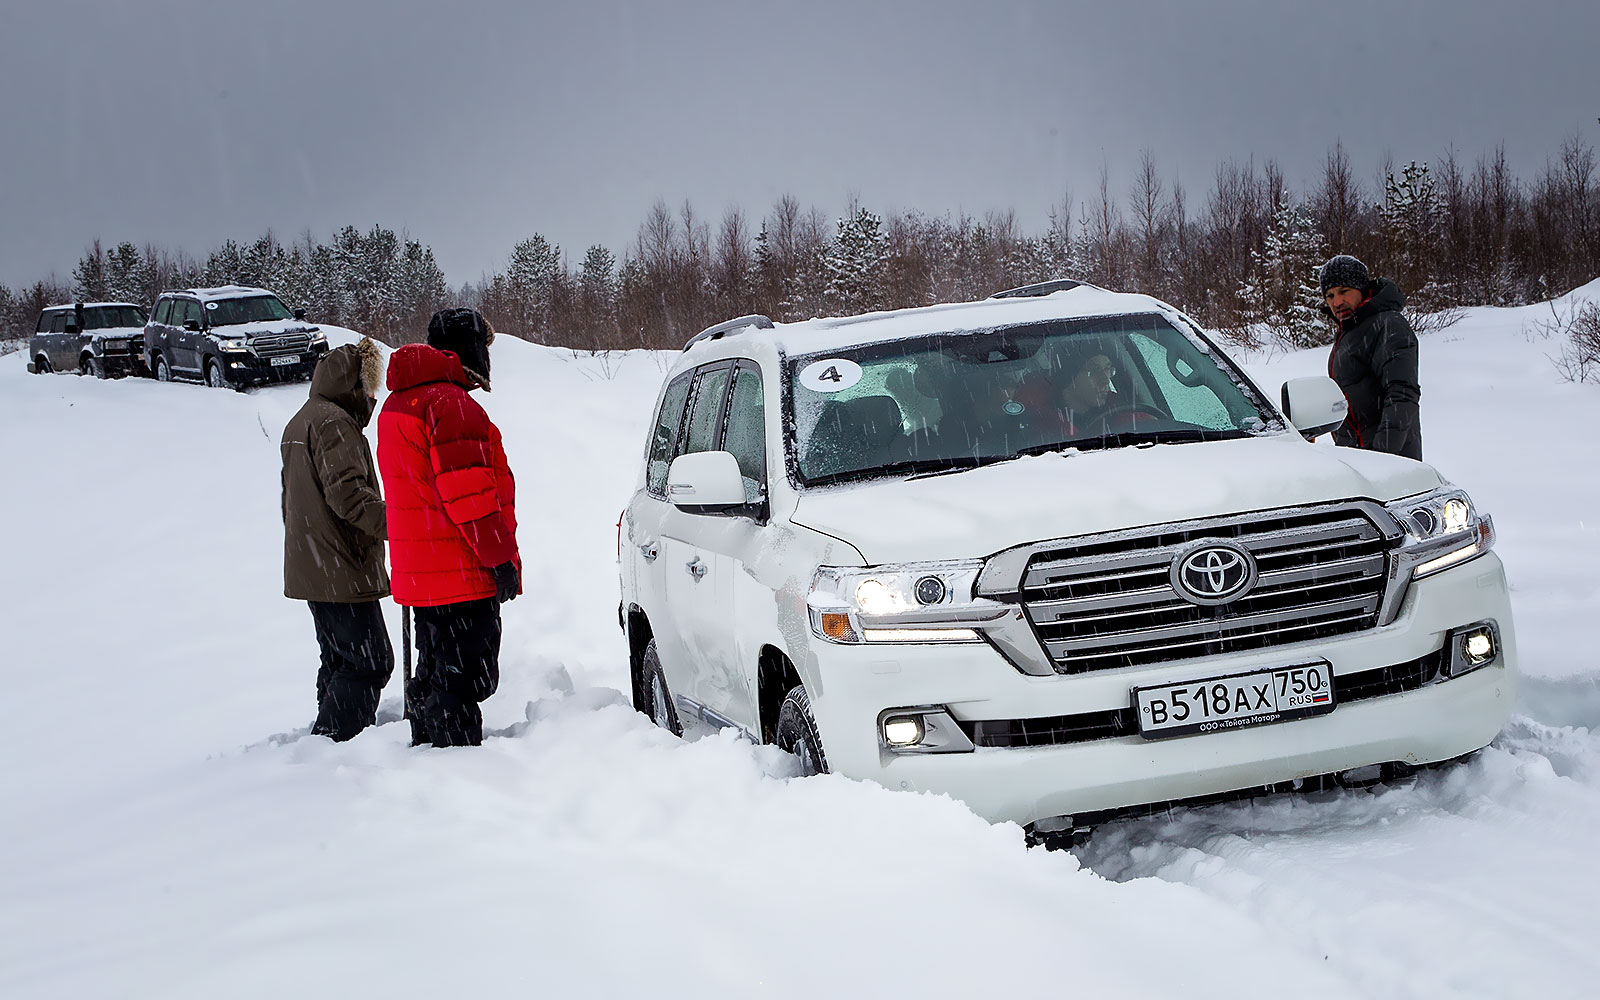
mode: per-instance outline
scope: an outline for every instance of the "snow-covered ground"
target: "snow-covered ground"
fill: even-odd
[[[481,749],[408,749],[404,725],[381,725],[343,746],[307,736],[317,652],[308,611],[281,596],[278,433],[306,394],[304,385],[237,394],[193,386],[26,375],[21,354],[0,359],[0,651],[0,997],[724,996],[1583,997],[1600,991],[1600,880],[1592,860],[1600,812],[1600,662],[1591,631],[1600,615],[1600,389],[1561,383],[1546,357],[1560,345],[1528,336],[1543,307],[1479,311],[1422,343],[1427,456],[1495,515],[1511,580],[1525,677],[1521,711],[1491,750],[1402,784],[1233,803],[1105,826],[1073,853],[1026,851],[1017,827],[987,825],[951,799],[896,793],[834,776],[796,779],[784,754],[719,735],[684,744],[628,709],[624,647],[616,624],[615,521],[631,487],[664,360],[642,352],[600,360],[502,338],[495,343],[495,392],[482,400],[503,430],[517,479],[527,595],[507,606],[502,689],[484,708],[492,736]],[[1251,361],[1264,384],[1321,370],[1321,351]],[[387,693],[382,717],[396,716],[398,678]]]

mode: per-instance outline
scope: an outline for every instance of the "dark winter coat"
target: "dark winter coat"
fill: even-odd
[[[372,414],[371,396],[382,382],[383,360],[376,344],[364,338],[358,345],[337,348],[321,359],[314,372],[308,400],[288,423],[282,435],[282,510],[285,529],[285,595],[292,599],[336,603],[373,601],[389,594],[389,581],[384,566],[385,508],[372,455],[363,432]]]
[[[393,352],[388,371],[389,395],[379,417],[378,460],[388,502],[388,530],[393,572],[393,592],[397,603],[415,607],[430,607],[495,597],[497,589],[491,568],[511,561],[520,568],[516,539],[515,486],[499,432],[482,407],[467,393],[481,384],[463,366],[456,354],[415,343]]]
[[[1344,424],[1334,431],[1334,443],[1406,456],[1420,461],[1423,453],[1419,411],[1418,340],[1401,311],[1406,299],[1394,282],[1377,278],[1372,294],[1341,327],[1330,353],[1328,372],[1344,393],[1350,408]]]

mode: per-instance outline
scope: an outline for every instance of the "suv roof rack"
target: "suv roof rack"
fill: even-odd
[[[743,316],[720,323],[706,329],[691,338],[682,349],[686,351],[701,341],[718,339],[746,328],[753,327],[760,329],[774,329],[774,322],[764,315],[754,314]]]
[[[997,292],[991,295],[990,299],[1038,297],[1087,285],[1086,282],[1073,279],[1059,279],[1030,284]]]

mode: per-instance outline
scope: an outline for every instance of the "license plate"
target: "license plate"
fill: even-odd
[[[1324,661],[1132,690],[1141,736],[1154,740],[1264,725],[1325,714],[1335,710],[1331,666]]]
[[[287,366],[297,364],[301,359],[297,356],[279,356],[270,359],[270,364],[274,366]]]

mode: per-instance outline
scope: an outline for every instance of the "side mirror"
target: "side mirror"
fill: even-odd
[[[305,320],[308,311],[304,308],[297,308],[293,310],[293,315],[296,320]]]
[[[672,462],[668,472],[667,499],[686,513],[722,513],[747,506],[745,486],[735,457],[725,450],[681,455]]]
[[[200,331],[200,325],[197,320],[190,319],[184,321],[183,328],[189,331]]]
[[[1292,426],[1309,440],[1332,431],[1344,423],[1348,412],[1348,403],[1342,391],[1332,378],[1324,375],[1289,380],[1283,384],[1281,392],[1282,409]]]

